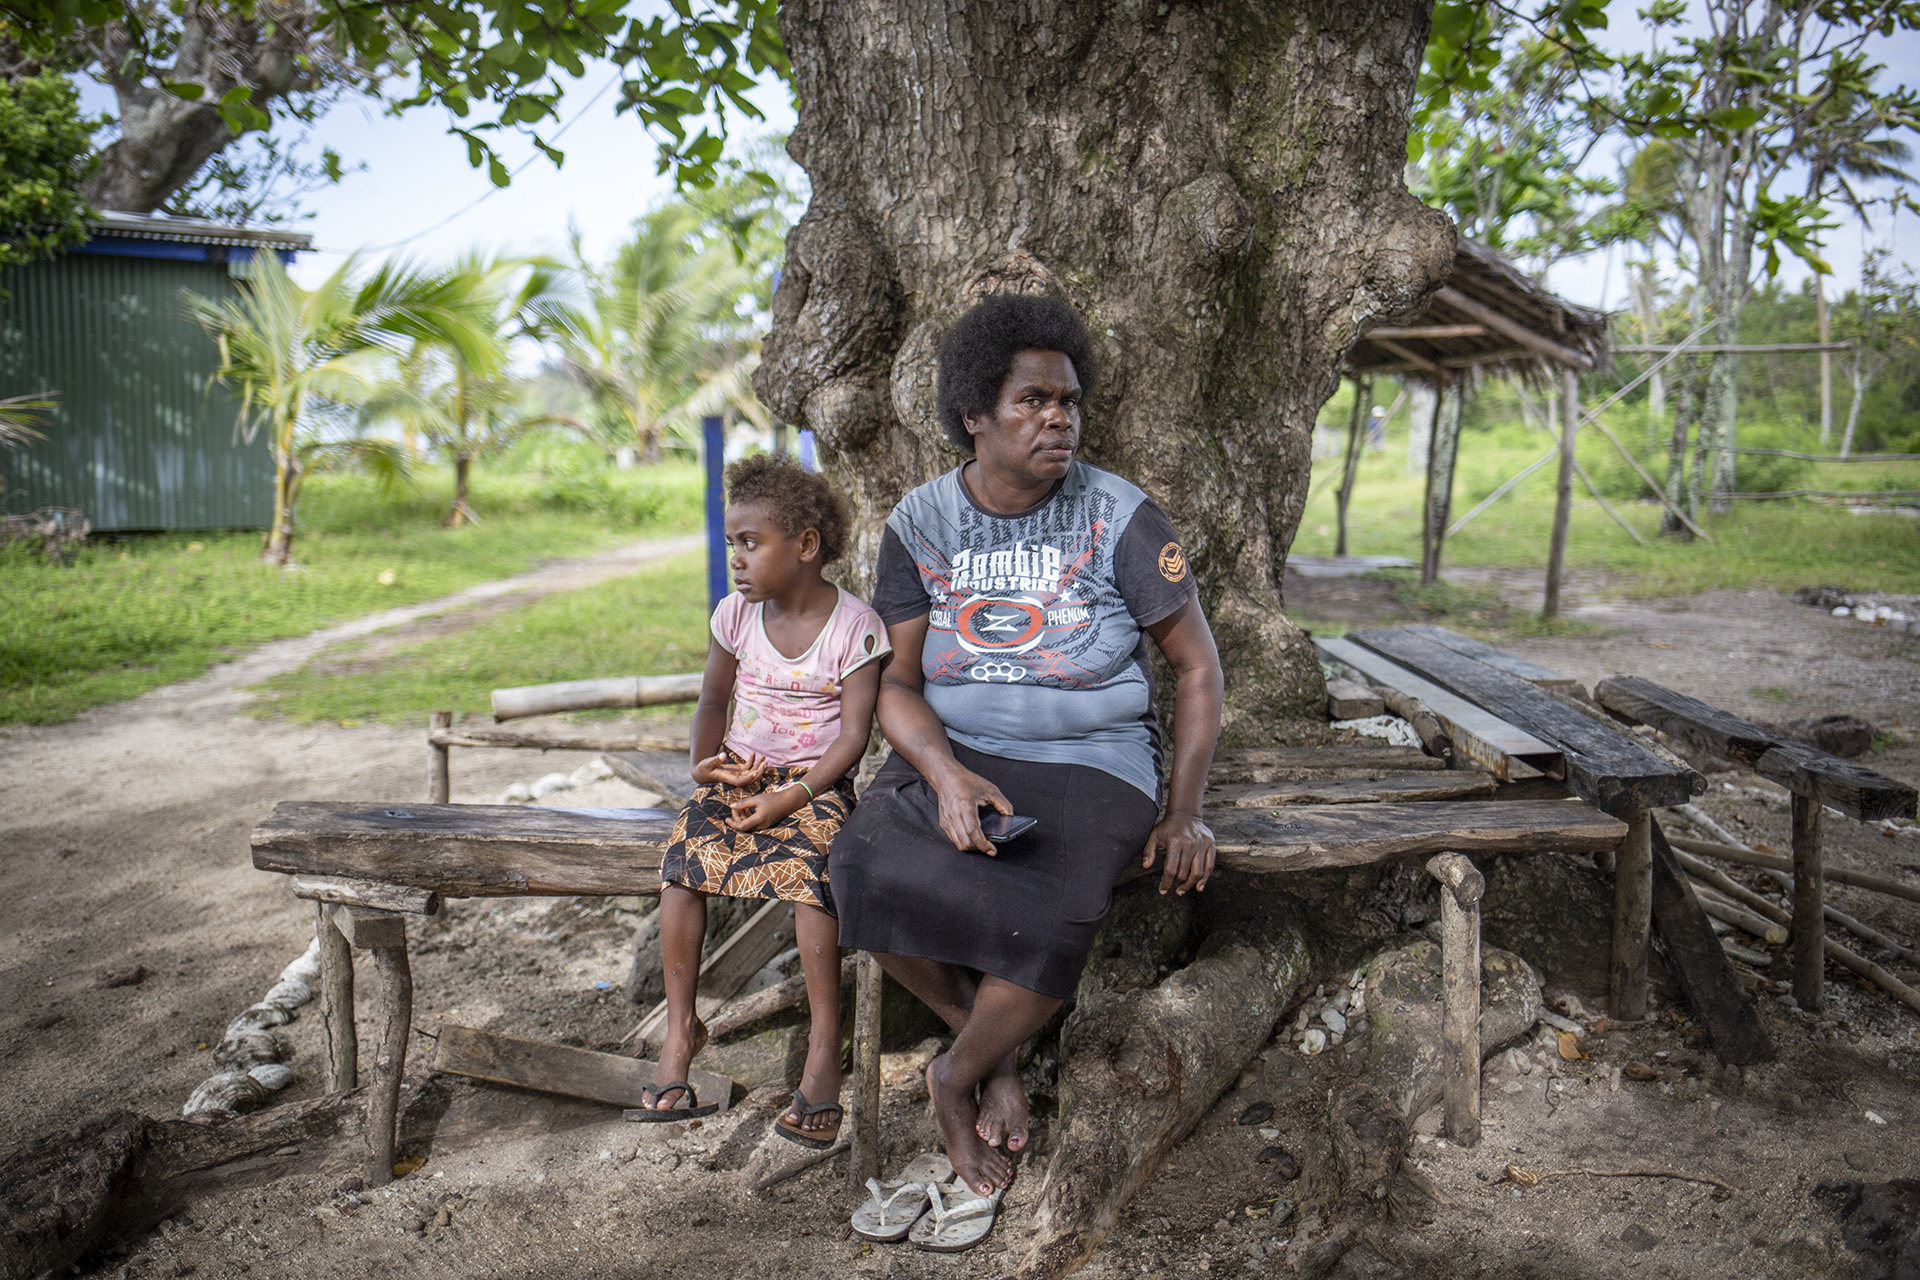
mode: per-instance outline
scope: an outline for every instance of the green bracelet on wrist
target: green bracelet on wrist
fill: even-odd
[[[784,785],[788,787],[798,786],[807,791],[810,801],[817,800],[817,796],[804,780],[796,779]]]

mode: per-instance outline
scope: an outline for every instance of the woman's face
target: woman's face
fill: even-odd
[[[1066,474],[1077,446],[1081,423],[1081,386],[1071,359],[1059,351],[1028,349],[1016,353],[1000,390],[998,401],[990,414],[966,419],[966,427],[973,436],[977,459],[986,470],[1016,482],[1053,482]]]

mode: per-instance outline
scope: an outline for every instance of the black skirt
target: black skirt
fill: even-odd
[[[1012,760],[984,754],[955,743],[958,762],[997,785],[1019,815],[1036,818],[1038,826],[989,855],[956,849],[939,827],[937,798],[930,784],[897,752],[884,763],[831,847],[830,873],[842,947],[957,964],[1059,1000],[1073,996],[1097,928],[1109,908],[1113,884],[1129,862],[1140,859],[1158,816],[1157,805],[1139,789],[1106,772],[1085,766]]]

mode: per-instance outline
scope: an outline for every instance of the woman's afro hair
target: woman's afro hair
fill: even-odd
[[[974,441],[964,421],[993,411],[1016,352],[1029,349],[1061,352],[1071,360],[1084,392],[1092,390],[1098,373],[1087,325],[1070,304],[1053,295],[997,294],[980,301],[960,317],[948,331],[938,349],[937,416],[944,433],[963,453],[974,453]]]
[[[815,529],[820,536],[822,565],[834,563],[845,554],[849,535],[849,517],[845,503],[824,475],[807,471],[795,461],[783,455],[760,452],[730,464],[724,474],[730,505],[760,504],[788,536],[796,537],[807,529]]]

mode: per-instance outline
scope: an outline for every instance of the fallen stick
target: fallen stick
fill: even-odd
[[[1864,958],[1828,936],[1824,941],[1824,955],[1871,982],[1916,1012],[1920,1014],[1920,993],[1891,974],[1881,966]],[[1703,909],[1709,914],[1759,937],[1772,941],[1768,933],[1769,926],[1761,918],[1730,904],[1716,894],[1702,891],[1699,895]],[[1779,925],[1772,925],[1771,930],[1782,935],[1785,931]],[[1701,882],[1696,882],[1696,887],[1705,888]]]
[[[1400,1172],[1415,1189],[1428,1198],[1449,1208],[1460,1210],[1464,1207],[1443,1192],[1436,1184],[1408,1160],[1402,1159]]]
[[[1743,909],[1710,889],[1703,882],[1695,881],[1694,886],[1703,911],[1707,914],[1743,930],[1773,946],[1785,945],[1788,934],[1785,928]]]
[[[1742,845],[1675,837],[1669,837],[1673,847],[1698,855],[1733,863],[1786,873],[1792,870],[1791,858]],[[1822,877],[1824,881],[1863,889],[1920,903],[1920,888],[1873,874],[1828,866],[1823,866]]]
[[[1690,873],[1703,879],[1740,901],[1783,923],[1790,923],[1791,913],[1768,902],[1701,860],[1686,853],[1677,851],[1678,860]],[[1823,905],[1823,917],[1850,931],[1862,939],[1884,948],[1910,963],[1920,964],[1920,954],[1899,941],[1832,907]],[[1791,876],[1769,869],[1767,874],[1791,895],[1794,881]]]
[[[728,1003],[707,1020],[709,1035],[717,1040],[769,1016],[801,1004],[805,998],[805,975],[797,975],[779,983]],[[852,983],[857,971],[857,956],[848,956],[841,961],[840,978],[843,989]]]
[[[849,1138],[844,1136],[831,1147],[799,1159],[791,1164],[767,1174],[752,1185],[751,1192],[759,1195],[774,1186],[833,1158],[849,1149]]]
[[[1601,1170],[1585,1168],[1575,1168],[1545,1172],[1539,1175],[1540,1180],[1559,1177],[1577,1176],[1612,1177],[1648,1177],[1678,1180],[1714,1186],[1730,1196],[1742,1188],[1710,1176],[1692,1174],[1674,1170],[1643,1168],[1620,1170]]]

